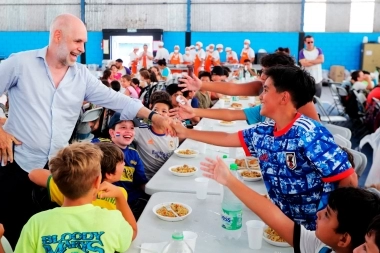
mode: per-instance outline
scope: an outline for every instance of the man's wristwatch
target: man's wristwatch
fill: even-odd
[[[149,120],[152,121],[152,118],[155,113],[156,115],[156,112],[155,111],[151,111],[148,117]]]

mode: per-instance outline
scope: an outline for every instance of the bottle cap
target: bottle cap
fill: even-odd
[[[237,170],[238,168],[237,164],[233,163],[231,164],[230,165],[230,170]]]
[[[224,159],[229,157],[227,155],[223,155],[222,158]]]
[[[172,235],[172,239],[175,240],[183,240],[184,237],[182,232],[174,232]]]

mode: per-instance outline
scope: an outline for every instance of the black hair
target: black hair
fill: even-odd
[[[306,71],[296,66],[285,66],[279,65],[266,69],[265,74],[272,79],[274,87],[275,87],[277,92],[286,92],[290,93],[292,103],[297,110],[304,105],[312,100],[315,93],[315,81],[313,77]]]
[[[162,100],[166,100],[171,101],[171,98],[168,92],[162,90],[160,91],[156,91],[151,94],[149,103],[152,105],[156,102],[154,101]]]
[[[266,68],[271,67],[278,65],[291,66],[295,66],[295,62],[293,58],[290,56],[286,54],[273,53],[271,54],[265,55],[265,56],[261,58],[260,64],[264,67]]]
[[[168,105],[169,109],[169,110],[174,108],[173,107],[171,100],[163,99],[159,99],[155,100],[152,104],[152,108],[154,108],[154,106],[158,103],[162,103]]]
[[[151,71],[150,74],[150,78],[151,82],[153,82],[157,83],[158,81],[157,77],[155,73],[156,72]]]
[[[357,81],[360,75],[360,72],[363,72],[360,70],[355,70],[357,71],[353,71],[351,74],[351,79],[355,81]]]
[[[112,73],[111,70],[107,69],[105,71],[104,69],[103,76],[102,75],[101,80],[108,80],[110,77]]]
[[[231,73],[232,72],[230,68],[225,66],[222,67],[229,73]]]
[[[112,89],[118,92],[119,90],[120,92],[121,87],[119,82],[115,80],[113,81],[111,81],[110,85]]]
[[[121,59],[117,59],[116,62],[123,63],[123,60]]]
[[[173,83],[169,85],[166,88],[166,92],[168,92],[170,96],[171,96],[179,91],[180,91],[184,88],[178,86],[178,84],[177,83]]]
[[[139,86],[140,84],[140,82],[138,78],[132,78],[131,82],[136,85]]]
[[[252,62],[251,61],[250,59],[246,59],[245,58],[244,63],[248,62]]]
[[[380,213],[380,197],[376,194],[361,188],[346,187],[342,188],[339,188],[330,193],[328,201],[328,205],[333,211],[337,213],[338,227],[335,229],[336,233],[342,234],[347,233],[351,236],[351,245],[352,249],[364,243],[368,227],[374,217]]]
[[[280,47],[274,52],[279,53],[283,53],[290,54],[290,49],[288,47],[284,48],[282,47]]]
[[[222,71],[224,71],[223,75],[227,77],[229,76],[229,72],[224,68],[224,70]]]
[[[105,86],[110,87],[110,85],[108,81],[109,80],[101,80],[101,81]]]
[[[308,35],[304,37],[304,41],[306,41],[306,39],[309,39],[314,37],[310,35]]]
[[[202,71],[198,73],[198,78],[201,79],[203,77],[209,77],[209,78],[211,82],[211,73],[206,71]]]
[[[107,142],[101,142],[99,143],[95,143],[95,145],[99,147],[103,153],[103,157],[101,160],[101,165],[102,183],[106,178],[106,174],[115,174],[117,164],[123,162],[124,162],[124,155],[121,149],[113,143]]]
[[[157,61],[157,64],[161,66],[166,66],[166,64],[167,64],[165,59],[161,59]]]
[[[376,215],[371,222],[367,229],[367,235],[370,236],[374,235],[375,238],[374,239],[376,245],[379,250],[380,248],[380,215]]]
[[[370,71],[362,70],[363,74],[371,75],[370,74],[372,73],[368,72]]]

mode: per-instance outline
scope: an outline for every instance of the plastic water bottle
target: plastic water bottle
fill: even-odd
[[[190,248],[184,240],[184,237],[182,232],[174,232],[172,235],[172,241],[165,246],[161,253],[193,253],[192,249]]]
[[[242,211],[243,205],[241,201],[232,193],[230,189],[225,186],[223,188],[222,215],[221,216],[222,221],[222,225],[224,237],[228,239],[233,239],[237,240],[241,236],[242,220]],[[237,168],[238,168],[237,164],[231,164],[230,169],[236,178],[237,176]]]

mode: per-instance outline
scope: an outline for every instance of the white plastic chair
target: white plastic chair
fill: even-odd
[[[351,141],[350,141],[343,137],[339,134],[334,134],[333,137],[334,137],[334,141],[339,145],[346,148],[351,148],[352,144]]]
[[[1,238],[1,245],[3,246],[5,253],[13,253],[13,250],[10,244],[7,239],[3,236]]]
[[[331,134],[334,134],[332,135],[338,134],[345,138],[345,139],[350,140],[352,135],[351,130],[348,128],[331,124],[325,123],[324,125]]]
[[[379,147],[373,157],[373,162],[372,164],[366,180],[365,185],[367,187],[373,184],[378,184],[380,181],[380,149]]]
[[[360,151],[364,146],[364,145],[368,143],[372,148],[373,150],[373,159],[374,157],[376,152],[380,145],[380,128],[379,128],[373,133],[365,136],[360,140],[359,147]]]
[[[363,173],[367,165],[367,159],[366,155],[361,152],[352,149],[348,149],[352,154],[354,159],[355,167],[355,171],[357,174],[359,178]]]
[[[348,119],[342,116],[332,116],[328,115],[328,114],[324,108],[321,101],[319,97],[315,96],[314,95],[315,102],[316,100],[316,105],[317,105],[319,110],[322,115],[320,117],[321,121],[324,122],[332,123],[335,122],[346,122],[347,120]]]

